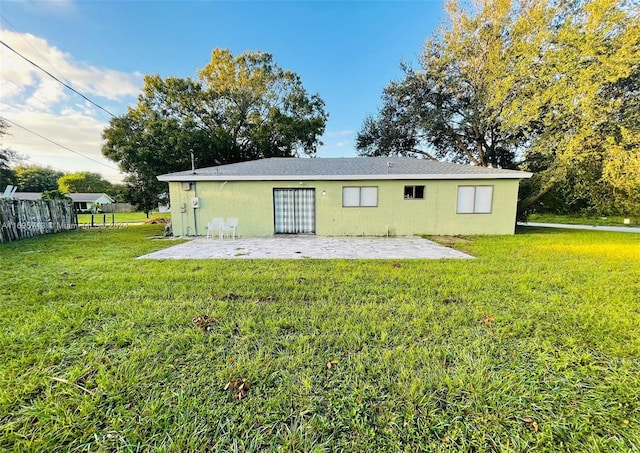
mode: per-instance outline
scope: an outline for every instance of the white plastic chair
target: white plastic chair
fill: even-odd
[[[222,232],[221,234],[223,238],[225,234],[231,234],[233,239],[235,239],[237,233],[238,227],[238,218],[236,217],[231,217],[226,219],[224,223]]]
[[[207,236],[206,234],[207,239],[211,237],[215,238],[214,234],[216,231],[218,236],[221,240],[223,236],[224,225],[224,221],[222,217],[214,217],[211,222],[207,223]]]

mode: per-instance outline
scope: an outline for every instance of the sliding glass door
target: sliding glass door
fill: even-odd
[[[315,234],[315,189],[305,188],[297,189],[273,189],[274,209],[274,228],[276,234]]]

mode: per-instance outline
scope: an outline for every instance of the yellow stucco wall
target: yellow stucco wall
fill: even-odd
[[[316,234],[322,236],[361,236],[432,234],[438,235],[463,234],[514,234],[518,186],[519,181],[514,179],[484,180],[448,180],[402,181],[377,180],[369,181],[305,181],[301,183],[297,181],[200,181],[191,183],[191,190],[185,190],[181,182],[170,182],[170,189],[172,220],[174,235],[181,236],[205,235],[207,222],[214,217],[239,217],[239,236],[264,237],[274,235],[273,188],[314,188],[316,196]],[[457,188],[461,185],[493,185],[492,213],[488,214],[456,214]],[[342,186],[378,186],[378,207],[342,207]],[[425,199],[404,200],[404,185],[425,185]],[[192,199],[198,196],[200,208],[192,209]]]

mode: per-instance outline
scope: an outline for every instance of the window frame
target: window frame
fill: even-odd
[[[424,200],[426,197],[425,192],[426,194],[426,189],[425,185],[405,185],[403,191],[403,199],[406,200]],[[422,196],[417,198],[416,193],[416,189],[418,188],[422,188]],[[408,197],[406,192],[408,188],[412,188],[412,190],[413,196]]]
[[[378,202],[379,186],[342,186],[342,208],[373,208],[378,207]],[[376,194],[375,205],[362,205],[362,189],[365,188],[376,189]],[[345,206],[345,189],[358,189],[358,205],[349,205]]]
[[[492,214],[493,212],[494,185],[458,185],[457,187],[456,210],[456,214]],[[473,206],[471,211],[460,211],[460,188],[473,188]],[[478,193],[477,188],[490,188],[491,190],[490,198],[489,203],[489,211],[478,211],[478,197],[477,199]]]

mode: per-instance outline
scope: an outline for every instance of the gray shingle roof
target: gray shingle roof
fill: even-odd
[[[17,200],[30,200],[28,201],[36,200],[40,200],[41,198],[42,193],[40,192],[16,192],[13,194],[13,198]]]
[[[70,193],[65,195],[69,197],[75,202],[94,202],[100,198],[105,197],[113,202],[113,199],[106,194],[102,193]],[[40,192],[16,192],[13,196],[14,199],[21,200],[40,200],[42,193]]]
[[[105,193],[70,193],[66,195],[68,196],[75,202],[94,202],[100,198],[105,197],[113,202],[114,200]]]
[[[531,173],[465,165],[422,159],[394,157],[359,157],[355,158],[271,158],[232,164],[196,169],[194,175],[190,170],[157,176],[160,181],[242,180],[355,180],[378,179],[521,179],[531,177]]]

